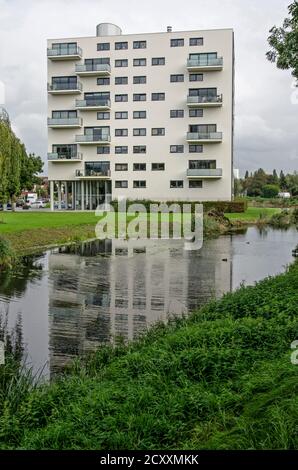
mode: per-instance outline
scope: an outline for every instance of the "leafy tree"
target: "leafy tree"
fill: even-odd
[[[279,177],[280,183],[280,188],[283,190],[289,189],[287,187],[287,181],[285,176],[282,170],[281,169],[280,175],[280,179]]]
[[[249,178],[249,174],[248,169],[245,173],[245,179],[248,179]]]
[[[43,163],[40,157],[33,154],[35,153],[27,155],[26,151],[23,145],[22,154],[22,161],[20,177],[20,184],[22,189],[26,189],[30,190],[33,188],[34,184],[39,183],[39,179],[37,175],[41,172],[43,167]]]
[[[291,70],[293,76],[298,80],[298,1],[295,1],[288,6],[289,16],[284,21],[282,27],[278,27],[274,26],[270,31],[270,35],[268,38],[270,49],[266,54],[269,61],[275,62],[278,68]]]
[[[279,192],[279,186],[271,184],[265,184],[262,190],[262,196],[265,198],[273,198],[277,196]]]

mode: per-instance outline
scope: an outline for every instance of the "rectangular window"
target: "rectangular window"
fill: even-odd
[[[127,154],[128,152],[128,146],[115,146],[115,154]]]
[[[67,159],[70,159],[77,156],[78,152],[77,151],[77,145],[75,144],[61,144],[57,145],[52,145],[52,149],[53,153],[57,153],[59,156],[60,157]]]
[[[134,76],[133,79],[133,83],[136,84],[145,84],[146,82],[146,76]]]
[[[145,119],[146,117],[146,111],[133,111],[133,119]]]
[[[165,100],[165,93],[152,93],[151,96],[152,101],[161,101]]]
[[[128,171],[128,164],[126,163],[116,163],[115,166],[115,171]]]
[[[218,94],[217,92],[217,88],[213,87],[211,88],[193,88],[189,89],[189,96],[196,96],[204,98],[211,97],[215,98]]]
[[[189,153],[202,153],[203,151],[203,145],[199,144],[201,145],[189,145]]]
[[[94,162],[87,161],[89,162],[85,162],[85,175],[88,176],[105,176],[109,174],[110,168],[110,162],[106,161]]]
[[[147,44],[145,40],[141,41],[133,41],[133,49],[145,49],[147,46]]]
[[[146,163],[134,163],[133,166],[133,170],[136,171],[146,171]]]
[[[141,145],[137,146],[133,146],[133,153],[136,154],[145,154],[146,152],[146,146],[144,145]]]
[[[183,180],[171,180],[170,183],[170,188],[183,188]]]
[[[97,46],[97,51],[106,51],[110,50],[110,43],[98,43]]]
[[[170,77],[170,82],[184,82],[184,75],[182,74],[171,74]]]
[[[190,60],[194,60],[196,61],[198,65],[210,65],[214,64],[214,60],[215,62],[217,58],[217,52],[211,52],[207,53],[193,53],[189,54],[189,58]]]
[[[110,154],[110,147],[108,146],[98,146],[97,149],[97,154]]]
[[[163,163],[152,163],[152,168],[151,166],[152,171],[164,171],[165,169],[165,164]]]
[[[52,84],[51,88],[54,90],[75,90],[79,87],[78,81],[76,76],[59,76],[57,77],[52,77]]]
[[[108,77],[101,77],[97,78],[97,85],[102,86],[106,86],[110,85],[110,78]]]
[[[164,136],[165,134],[165,128],[152,128],[151,131],[151,135],[154,136]]]
[[[115,181],[115,188],[128,188],[128,181],[126,180],[117,180],[119,181]]]
[[[156,57],[152,58],[152,66],[161,65],[165,65],[165,57]]]
[[[195,108],[197,109],[190,109],[189,112],[189,117],[203,117],[203,109],[199,108]]]
[[[204,42],[202,37],[194,37],[189,39],[189,45],[192,46],[202,46]]]
[[[146,66],[146,58],[135,58],[137,59],[133,59],[133,66]]]
[[[184,116],[184,110],[170,110],[170,117],[173,118],[183,118]]]
[[[189,169],[216,169],[216,160],[189,160]]]
[[[189,81],[203,81],[203,74],[201,73],[193,73],[189,74]]]
[[[128,48],[128,42],[115,42],[115,50],[129,49]]]
[[[97,115],[97,120],[109,120],[110,118],[110,112],[98,112]]]
[[[146,128],[134,128],[133,131],[133,135],[136,136],[146,136]]]
[[[116,94],[115,97],[115,102],[127,102],[128,100],[128,95],[126,94]]]
[[[124,112],[115,112],[115,119],[128,119],[128,112],[126,111],[122,111]]]
[[[128,136],[128,129],[124,129],[126,128],[122,129],[115,129],[115,136],[118,137],[124,137]]]
[[[146,181],[144,180],[136,180],[134,181],[133,182],[133,187],[136,188],[146,188]]]
[[[184,153],[184,145],[171,145],[170,148],[170,153]]]
[[[146,101],[146,95],[145,93],[141,94],[134,93],[133,96],[133,101]]]
[[[203,124],[199,125],[189,125],[189,132],[194,133],[207,134],[212,133],[216,133],[217,131],[217,125],[215,124]]]
[[[182,38],[178,39],[171,39],[170,46],[173,47],[183,47],[184,45],[184,39]]]
[[[115,77],[115,85],[124,85],[128,84],[128,77]]]
[[[52,118],[55,119],[69,119],[76,118],[77,116],[77,111],[75,110],[66,111],[68,110],[63,110],[61,111],[52,111]]]
[[[201,180],[190,180],[189,183],[189,188],[202,188],[203,186],[203,181]]]
[[[115,62],[115,67],[128,67],[128,59],[116,59]]]

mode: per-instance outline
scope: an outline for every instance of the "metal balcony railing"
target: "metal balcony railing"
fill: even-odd
[[[82,84],[81,82],[77,82],[75,83],[56,83],[48,84],[48,91],[82,91]]]
[[[187,176],[190,177],[222,177],[222,169],[218,168],[214,169],[199,169],[195,168],[197,169],[188,169],[187,172]]]
[[[52,48],[48,48],[47,51],[47,56],[50,58],[60,57],[67,56],[82,57],[82,49],[78,46],[70,46],[68,47]]]
[[[78,127],[82,126],[82,118],[77,117],[75,118],[48,118],[47,122],[49,127],[52,126],[62,126],[60,127],[67,126],[78,126]]]
[[[214,132],[206,133],[192,132],[188,132],[187,135],[187,140],[210,140],[210,141],[214,140],[219,141],[217,140],[222,140],[223,134],[222,136],[222,132]]]
[[[76,73],[84,73],[93,72],[106,73],[110,73],[111,69],[110,65],[108,64],[77,64],[76,63],[75,68]]]
[[[53,152],[47,154],[48,158],[49,161],[58,160],[78,160],[82,160],[82,154],[80,153],[75,154],[71,155],[67,154],[61,154]]]
[[[187,67],[222,67],[223,65],[223,59],[222,57],[214,58],[208,58],[204,57],[206,58],[200,58],[188,59],[187,62]]]
[[[75,141],[78,143],[90,143],[95,142],[93,143],[102,142],[110,142],[111,138],[110,134],[104,134],[100,135],[96,134],[89,134],[87,135],[83,134],[85,135],[76,135],[75,137]]]
[[[92,108],[110,108],[111,104],[111,103],[109,99],[89,99],[87,100],[76,100],[76,107],[79,108],[87,108],[85,109]]]
[[[222,104],[223,100],[223,95],[221,94],[217,95],[211,96],[194,96],[188,95],[187,98],[187,104]]]

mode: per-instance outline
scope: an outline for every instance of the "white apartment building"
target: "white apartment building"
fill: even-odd
[[[232,29],[187,31],[173,32],[170,26],[166,32],[122,35],[120,27],[109,23],[102,23],[97,26],[97,36],[89,37],[48,40],[48,172],[50,183],[52,209],[94,210],[99,203],[123,196],[131,200],[147,199],[165,201],[178,201],[231,200],[233,183],[234,56],[234,37]]]

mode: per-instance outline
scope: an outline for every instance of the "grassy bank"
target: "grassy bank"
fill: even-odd
[[[298,338],[297,306],[298,302],[298,262],[284,274],[264,280],[253,287],[242,288],[218,301],[211,303],[189,317],[151,330],[143,339],[128,346],[101,349],[85,366],[78,365],[69,374],[48,385],[30,389],[16,383],[10,386],[8,376],[4,379],[0,376],[0,448],[5,449],[216,449],[298,449],[297,427],[298,411],[298,367],[290,362],[290,344]],[[3,387],[15,398],[6,398]]]
[[[258,207],[248,207],[244,213],[230,213],[225,215],[230,221],[235,223],[239,222],[243,224],[254,224],[258,223],[262,221],[268,222],[271,217],[282,210],[278,208]]]

